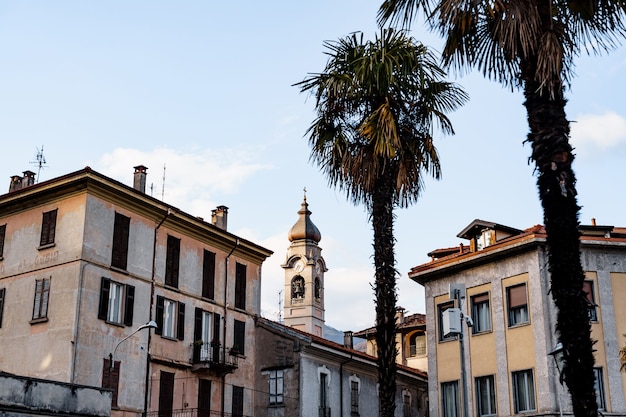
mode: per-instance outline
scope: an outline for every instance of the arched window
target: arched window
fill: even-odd
[[[305,294],[305,283],[304,278],[300,276],[297,276],[292,279],[291,288],[291,298],[294,299],[300,299],[304,298]]]
[[[315,278],[314,289],[314,295],[316,300],[319,300],[321,296],[321,283],[319,278],[317,277]]]
[[[412,357],[418,356],[422,356],[426,355],[426,335],[421,332],[417,332],[412,334],[409,338],[409,356]]]

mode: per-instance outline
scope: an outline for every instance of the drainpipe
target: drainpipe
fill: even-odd
[[[82,259],[80,260],[84,262],[81,268],[77,299],[77,305],[75,321],[75,328],[73,340],[73,353],[70,376],[70,383],[75,384],[75,372],[77,356],[78,342],[81,315],[82,295],[85,267],[90,264]]]
[[[172,213],[171,208],[168,208],[166,213],[154,230],[153,248],[153,252],[151,274],[151,287],[149,313],[149,320],[152,320],[155,288],[155,275],[156,253],[157,240],[158,230],[164,222]],[[148,332],[148,336],[146,352],[146,367],[145,384],[144,403],[143,416],[146,417],[147,415],[150,387],[150,354],[151,332]]]
[[[228,280],[228,272],[229,258],[237,248],[239,245],[239,240],[237,237],[235,244],[225,259],[224,288],[224,303],[223,326],[223,351],[226,356],[226,340],[227,320],[228,302],[227,304]],[[225,384],[226,374],[224,374],[221,379],[222,387],[221,410],[221,417],[225,417],[225,390],[226,382]]]
[[[340,383],[340,416],[344,416],[344,412],[343,393],[344,395],[343,383],[344,379],[343,378],[343,366],[353,360],[353,357],[351,352],[350,354],[350,358],[340,363],[340,373],[339,377]]]

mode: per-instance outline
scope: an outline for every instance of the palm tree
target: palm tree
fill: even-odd
[[[373,41],[364,42],[362,34],[354,34],[338,41],[325,43],[329,57],[324,72],[312,74],[296,85],[316,98],[317,117],[307,132],[312,150],[311,157],[328,177],[330,185],[345,191],[349,201],[366,204],[374,232],[374,249],[376,316],[376,334],[379,380],[379,407],[381,417],[394,416],[396,387],[395,382],[397,348],[395,344],[396,280],[393,227],[395,207],[405,207],[417,200],[423,187],[423,174],[429,174],[438,179],[440,175],[440,161],[432,139],[435,124],[445,133],[454,133],[446,113],[457,108],[467,100],[467,96],[461,88],[443,80],[445,73],[438,67],[436,58],[427,48],[401,32],[388,29],[380,32]]]
[[[530,132],[527,137],[538,176],[537,182],[547,235],[549,269],[551,274],[551,293],[558,310],[556,329],[565,350],[564,379],[570,391],[575,416],[597,416],[597,408],[594,387],[594,362],[587,303],[583,289],[584,274],[581,263],[579,241],[579,207],[577,203],[576,181],[572,166],[574,157],[569,140],[570,129],[565,110],[566,100],[564,94],[573,74],[573,59],[583,52],[598,52],[610,50],[625,33],[626,9],[623,0],[510,0],[498,1],[472,0],[385,0],[379,11],[379,21],[383,24],[387,22],[409,24],[420,9],[424,11],[433,27],[445,38],[444,64],[457,69],[476,67],[487,77],[498,81],[509,87],[523,89]]]

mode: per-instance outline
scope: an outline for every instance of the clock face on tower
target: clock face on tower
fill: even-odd
[[[305,265],[303,260],[301,259],[297,261],[294,266],[294,270],[299,273],[300,272],[303,270]]]

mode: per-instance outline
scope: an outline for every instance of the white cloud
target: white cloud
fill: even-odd
[[[192,214],[208,216],[209,209],[221,203],[217,200],[221,195],[236,193],[249,178],[260,171],[270,169],[271,165],[259,163],[253,149],[243,148],[209,149],[194,149],[187,152],[181,152],[168,148],[158,148],[146,151],[130,148],[118,148],[102,156],[95,164],[94,169],[127,184],[132,185],[133,167],[141,164],[148,167],[148,177],[145,192],[159,199],[163,196],[165,201],[172,202],[180,208]]]
[[[626,142],[626,119],[615,112],[610,111],[603,114],[580,114],[571,125],[571,137],[573,145],[578,149],[599,150],[604,151]]]

